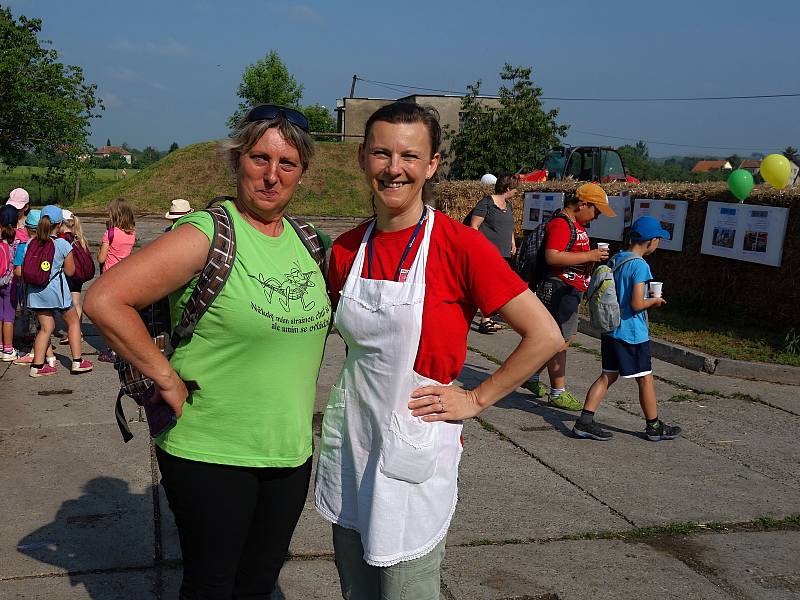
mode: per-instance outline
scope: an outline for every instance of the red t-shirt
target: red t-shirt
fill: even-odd
[[[551,275],[559,277],[563,281],[576,288],[581,292],[585,292],[588,288],[591,272],[591,263],[560,267],[554,266],[550,268]],[[551,219],[546,226],[545,237],[545,249],[553,249],[562,252],[566,250],[570,239],[570,228],[565,219],[560,217]],[[590,251],[589,237],[584,227],[574,220],[577,235],[575,243],[569,252],[586,252]]]
[[[527,285],[514,273],[495,247],[483,234],[452,219],[440,212],[436,212],[426,269],[426,287],[423,309],[421,339],[415,362],[415,371],[421,375],[446,384],[454,380],[462,369],[466,356],[466,342],[469,326],[478,308],[486,315],[493,314],[509,301],[527,289]],[[333,245],[330,261],[328,280],[333,308],[337,306],[340,294],[351,268],[369,222],[341,235]],[[414,228],[410,227],[399,231],[375,233],[372,270],[372,279],[392,279],[400,259]],[[425,233],[423,226],[401,268],[410,269]],[[365,256],[362,277],[367,277],[367,260]]]

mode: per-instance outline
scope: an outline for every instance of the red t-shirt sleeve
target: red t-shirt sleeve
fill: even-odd
[[[557,250],[561,252],[565,251],[569,243],[570,237],[570,228],[568,223],[563,218],[559,217],[553,219],[547,224],[545,240],[545,249],[550,249]]]
[[[333,244],[329,261],[327,282],[332,306],[332,310],[336,310],[341,292],[353,263],[368,223],[366,223],[340,235]]]
[[[500,254],[495,246],[481,233],[471,228],[463,228],[464,266],[462,274],[465,287],[465,296],[473,300],[484,315],[494,314],[509,301],[527,289],[527,286],[511,268],[508,263]]]

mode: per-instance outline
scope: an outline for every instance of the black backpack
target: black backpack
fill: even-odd
[[[140,314],[154,342],[168,359],[180,344],[191,339],[198,322],[221,292],[232,270],[236,255],[236,239],[231,216],[224,206],[214,204],[234,198],[226,196],[220,196],[211,201],[205,210],[212,216],[214,230],[205,266],[182,312],[180,319],[174,328],[171,324],[169,302],[166,297],[141,310]],[[144,408],[151,436],[156,437],[175,424],[176,418],[172,408],[163,401],[154,404],[151,400],[155,392],[155,384],[135,367],[117,355],[114,365],[121,383],[115,406],[115,416],[124,441],[128,442],[133,437],[122,409],[122,398],[127,395]],[[325,271],[326,250],[322,240],[314,227],[298,218],[285,216],[324,275]],[[200,389],[195,381],[185,381],[188,390],[193,391]]]
[[[528,283],[530,289],[536,291],[539,285],[547,276],[547,264],[545,258],[545,239],[547,226],[553,219],[562,218],[568,223],[570,230],[570,237],[565,252],[570,252],[577,239],[577,230],[572,220],[559,210],[554,212],[548,220],[538,225],[526,236],[517,252],[514,265],[514,269],[523,280]]]

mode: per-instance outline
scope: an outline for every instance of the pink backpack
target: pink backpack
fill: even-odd
[[[4,240],[0,242],[0,287],[3,287],[7,285],[12,281],[14,268],[11,246]]]

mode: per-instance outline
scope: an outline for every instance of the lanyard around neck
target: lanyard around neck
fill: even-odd
[[[413,231],[401,257],[393,277],[393,281],[398,281],[403,264],[407,257],[421,228],[427,213],[427,206],[423,206],[423,209],[420,218]],[[373,240],[377,230],[377,221],[367,242],[368,256],[367,266],[368,278],[372,280],[372,265],[374,241]]]

